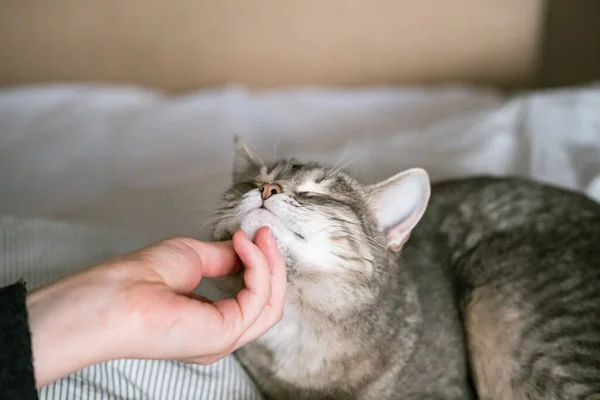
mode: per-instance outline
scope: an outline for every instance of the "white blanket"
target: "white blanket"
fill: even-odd
[[[311,89],[254,93],[237,88],[201,92],[173,98],[135,88],[76,86],[32,88],[0,91],[0,208],[1,212],[96,221],[134,229],[154,237],[176,234],[192,234],[207,237],[209,229],[200,225],[218,200],[219,192],[229,184],[232,160],[232,138],[237,133],[268,156],[288,156],[340,163],[366,181],[382,179],[404,168],[418,165],[427,168],[434,179],[480,173],[529,175],[569,187],[588,191],[596,197],[600,164],[599,151],[600,92],[597,87],[523,95],[508,99],[491,90],[463,88],[335,90]]]
[[[108,256],[133,249],[149,241],[172,235],[190,235],[207,239],[211,228],[204,224],[230,180],[234,135],[238,134],[270,158],[294,155],[302,160],[326,161],[343,165],[365,182],[377,181],[408,167],[419,166],[426,168],[434,179],[485,173],[530,176],[584,192],[600,200],[600,86],[505,97],[494,90],[457,87],[344,90],[306,89],[254,93],[235,87],[172,97],[134,88],[86,86],[26,87],[0,91],[0,213],[6,215],[0,222],[0,285],[25,275],[33,287]],[[92,368],[43,390],[43,399],[63,398],[54,389],[70,390],[68,398],[101,398],[188,399],[253,398],[258,395],[233,359],[228,359],[211,370],[170,363],[118,362]],[[213,388],[182,393],[182,388],[220,380]],[[151,380],[139,371],[156,371]],[[228,373],[232,375],[230,382],[222,383]],[[29,217],[15,219],[11,214]]]

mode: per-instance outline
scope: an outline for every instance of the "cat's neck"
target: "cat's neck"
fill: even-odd
[[[401,368],[413,352],[418,326],[421,320],[420,309],[414,285],[410,284],[408,275],[401,271],[393,276],[388,275],[375,286],[366,285],[365,289],[371,293],[369,298],[360,288],[348,286],[342,282],[322,279],[318,285],[313,282],[314,292],[305,292],[302,286],[292,285],[288,293],[283,319],[259,340],[243,349],[239,356],[250,369],[257,371],[267,369],[278,379],[288,382],[303,383],[306,387],[335,386],[334,382],[346,382],[351,371],[360,371],[361,375],[390,359],[388,368]],[[348,369],[348,365],[361,366]]]
[[[404,323],[403,320],[419,321],[420,311],[416,287],[407,269],[399,267],[391,258],[388,265],[378,266],[371,280],[358,282],[349,277],[324,274],[317,280],[313,275],[304,280],[302,276],[297,276],[288,288],[284,317],[278,325],[280,329],[289,331],[283,337],[290,341],[307,342],[305,336],[322,341],[348,341],[356,343],[357,341],[386,342],[398,335],[401,329],[411,329],[413,322]],[[280,335],[275,332],[266,338],[265,344]]]
[[[325,268],[316,269],[328,272],[313,272],[299,273],[289,283],[287,296],[289,303],[302,318],[311,318],[323,321],[331,321],[336,324],[342,323],[346,320],[351,320],[366,314],[373,315],[384,314],[399,309],[394,301],[402,291],[411,286],[410,277],[398,267],[394,259],[387,258],[384,265],[373,265],[371,271],[361,271],[351,268],[339,268],[337,272],[329,271]],[[302,271],[302,267],[295,267],[295,271]]]

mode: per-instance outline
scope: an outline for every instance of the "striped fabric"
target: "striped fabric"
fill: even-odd
[[[237,361],[232,357],[228,357],[210,366],[204,367],[192,366],[173,361],[120,360],[96,365],[80,371],[41,389],[39,399],[46,400],[81,399],[100,400],[110,399],[135,400],[141,399],[154,400],[199,399],[224,400],[245,399],[258,400],[262,398]]]
[[[95,365],[75,373],[40,390],[40,399],[45,400],[109,400],[261,400],[262,396],[238,362],[230,356],[210,366],[188,365],[174,361],[138,360],[119,360]],[[7,285],[23,277],[31,289],[114,255],[142,246],[145,242],[125,233],[85,225],[64,222],[6,216],[0,218],[0,285]]]

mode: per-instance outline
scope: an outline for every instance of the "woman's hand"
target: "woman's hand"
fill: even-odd
[[[258,338],[278,322],[282,317],[286,286],[286,277],[284,261],[272,235],[266,227],[257,232],[254,244],[243,231],[237,231],[231,242],[202,242],[187,238],[169,239],[65,278],[33,291],[27,297],[36,381],[38,388],[77,370],[95,363],[121,358],[172,359],[207,365],[224,357],[243,345]],[[192,293],[202,278],[220,277],[236,271],[243,263],[244,273],[245,288],[233,299],[222,300],[214,303]]]

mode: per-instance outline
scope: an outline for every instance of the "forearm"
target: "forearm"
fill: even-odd
[[[38,388],[87,366],[117,357],[111,351],[111,346],[117,345],[118,341],[106,327],[110,325],[107,321],[110,316],[110,309],[107,297],[112,294],[97,290],[107,285],[99,284],[105,277],[96,270],[88,270],[83,272],[57,281],[28,293],[26,301],[29,317],[35,381]]]

